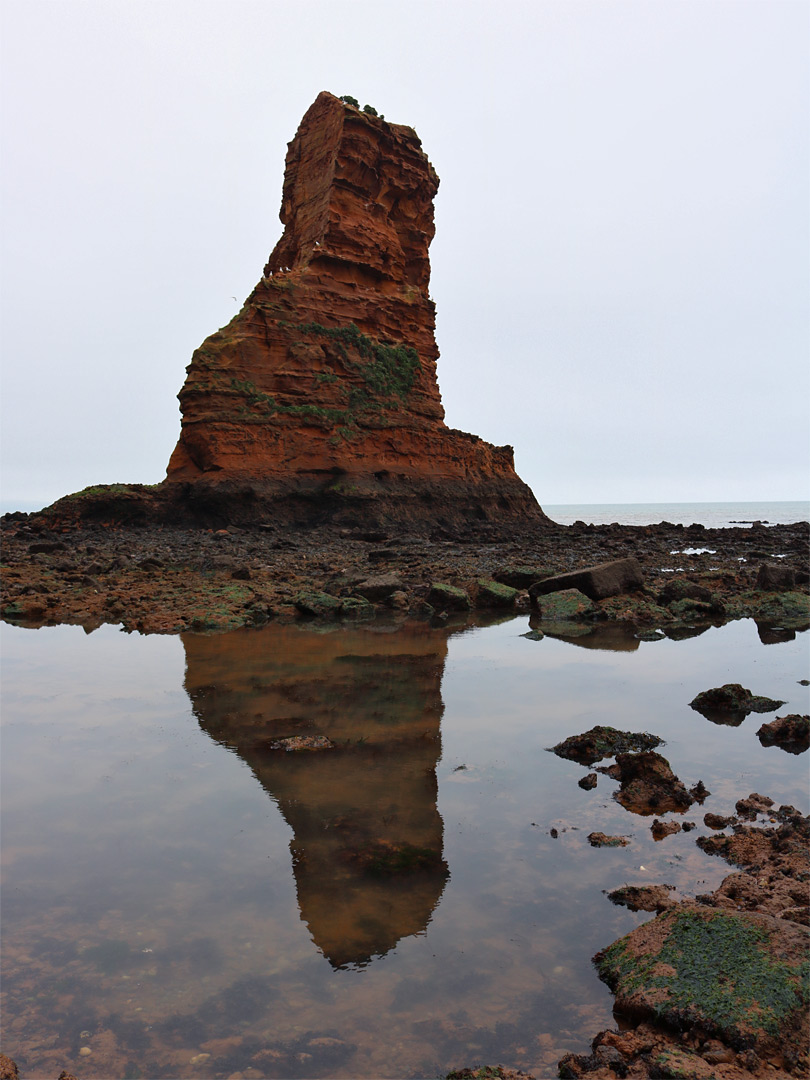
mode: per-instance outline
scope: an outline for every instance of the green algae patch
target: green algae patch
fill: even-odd
[[[749,1046],[766,1036],[778,1037],[809,1004],[806,931],[794,925],[783,926],[767,918],[683,909],[662,915],[619,940],[594,958],[601,977],[617,995],[617,1010],[643,1014],[681,1030],[698,1024],[741,1047]]]
[[[599,604],[602,615],[614,621],[631,623],[640,626],[660,626],[673,622],[673,616],[668,608],[641,594],[621,594],[601,600]]]
[[[807,593],[794,590],[788,591],[763,593],[755,591],[748,591],[730,598],[725,601],[727,615],[732,618],[752,617],[788,629],[807,629],[810,625],[810,597]]]
[[[664,740],[654,735],[644,732],[639,733],[619,730],[609,726],[598,725],[581,734],[571,736],[549,749],[556,755],[588,766],[604,758],[612,757],[619,753],[638,752],[649,750],[664,744]]]
[[[577,589],[568,589],[557,592],[546,594],[538,599],[538,605],[542,622],[552,622],[600,618],[603,614],[600,607]]]
[[[246,624],[246,609],[254,600],[254,593],[249,587],[235,584],[220,586],[213,585],[203,588],[202,595],[196,598],[195,611],[190,623],[190,629],[195,632],[222,632],[238,628]]]
[[[340,614],[342,618],[355,621],[361,621],[374,618],[375,614],[374,606],[367,600],[363,598],[348,597],[341,600],[340,610]]]
[[[472,606],[469,596],[465,590],[448,584],[433,582],[431,586],[427,601],[435,610],[440,611],[445,609],[461,611],[470,610]]]
[[[343,600],[324,592],[304,590],[294,596],[293,603],[297,610],[304,615],[312,617],[334,617],[338,615],[343,605]]]
[[[491,580],[478,580],[477,606],[489,608],[512,608],[520,590]]]

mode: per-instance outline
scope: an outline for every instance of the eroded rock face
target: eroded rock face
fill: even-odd
[[[324,91],[309,109],[288,149],[281,216],[285,229],[258,283],[235,318],[196,349],[181,394],[182,432],[167,471],[168,482],[190,485],[214,502],[231,496],[252,499],[257,517],[269,505],[275,514],[302,522],[370,523],[432,522],[450,527],[476,521],[495,526],[547,523],[533,496],[514,471],[512,448],[492,446],[475,436],[446,428],[437,379],[434,305],[429,296],[429,245],[434,233],[433,202],[439,181],[413,129],[366,114]]]

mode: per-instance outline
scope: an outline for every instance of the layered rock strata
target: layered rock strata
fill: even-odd
[[[299,523],[332,522],[350,525],[430,524],[457,528],[471,522],[511,528],[548,522],[530,491],[515,473],[512,447],[499,447],[446,426],[436,374],[435,309],[428,292],[430,272],[428,248],[434,234],[433,201],[439,182],[414,130],[361,111],[324,91],[310,107],[288,149],[280,217],[285,227],[259,282],[235,318],[196,349],[180,394],[183,430],[166,472],[169,486],[199,510],[224,504],[244,514],[279,516]]]

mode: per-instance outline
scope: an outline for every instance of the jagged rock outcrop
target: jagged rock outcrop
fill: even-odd
[[[439,181],[412,128],[389,123],[323,91],[309,109],[288,149],[281,215],[285,227],[260,280],[235,318],[196,349],[180,396],[183,430],[168,467],[167,481],[178,501],[200,513],[278,518],[295,522],[358,525],[430,525],[457,529],[475,524],[508,529],[549,523],[529,489],[515,474],[512,447],[499,447],[446,426],[437,380],[434,305],[430,298],[428,246],[434,234],[433,201]]]

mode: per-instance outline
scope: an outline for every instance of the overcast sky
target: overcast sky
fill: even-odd
[[[319,90],[350,95],[415,128],[440,177],[430,291],[437,304],[440,385],[448,424],[515,447],[517,470],[542,503],[807,499],[810,306],[808,179],[810,5],[804,0],[373,0],[2,0],[3,502],[42,504],[93,483],[160,481],[179,433],[178,393],[194,348],[238,311],[282,231],[278,220],[286,145]]]

